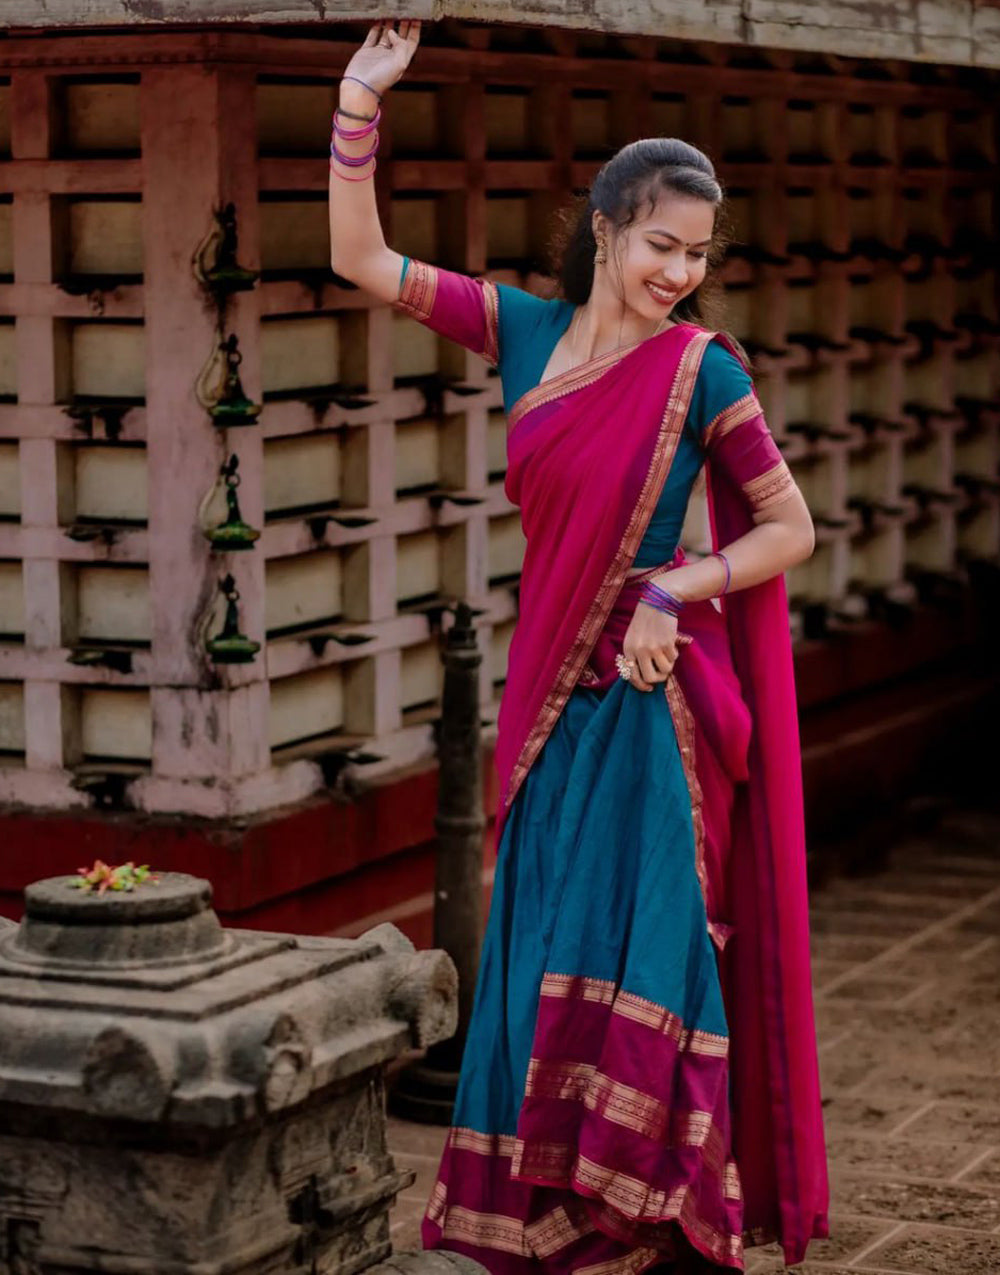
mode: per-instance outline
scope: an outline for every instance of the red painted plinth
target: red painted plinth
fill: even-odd
[[[430,946],[434,865],[433,820],[437,797],[437,770],[414,771],[349,801],[318,797],[299,807],[236,823],[215,824],[181,818],[165,819],[127,813],[47,814],[35,811],[13,811],[0,817],[0,913],[17,920],[21,913],[21,891],[30,880],[70,873],[97,858],[115,864],[131,860],[165,871],[188,872],[212,881],[216,907],[225,924],[302,933],[358,933],[381,920],[391,920],[421,946]],[[487,828],[485,862],[492,864],[492,831]]]
[[[292,932],[354,935],[383,920],[393,921],[420,946],[431,945],[437,772],[433,767],[403,774],[350,800],[322,797],[264,816],[225,824],[124,813],[51,814],[13,811],[0,816],[0,914],[19,918],[23,886],[35,879],[67,873],[98,857],[114,864],[131,860],[210,879],[218,911],[227,924]],[[943,624],[939,614],[924,610],[899,629],[863,624],[832,641],[802,644],[797,654],[807,821],[810,838],[847,820],[882,815],[915,785],[969,774],[984,761],[975,741],[1000,709],[1000,681],[986,636],[971,608],[955,609]],[[497,798],[492,754],[483,765],[485,809],[494,812]],[[484,905],[488,898],[494,854],[492,825],[484,835]]]

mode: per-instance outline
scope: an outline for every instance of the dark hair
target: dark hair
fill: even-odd
[[[563,297],[579,306],[588,300],[593,285],[596,244],[592,223],[594,210],[602,212],[619,232],[628,228],[637,218],[644,204],[651,212],[663,192],[704,200],[717,210],[709,258],[710,267],[720,261],[729,235],[723,190],[710,159],[697,148],[677,138],[650,138],[639,140],[624,147],[601,167],[588,194],[577,198],[561,216],[553,243],[554,264]],[[709,270],[703,283],[675,306],[673,314],[678,320],[716,328],[721,310],[721,289]]]

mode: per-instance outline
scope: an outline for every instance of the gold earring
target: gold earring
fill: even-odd
[[[601,236],[596,239],[597,247],[594,258],[594,266],[607,264],[607,244],[604,236]]]

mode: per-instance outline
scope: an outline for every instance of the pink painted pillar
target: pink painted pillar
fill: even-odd
[[[72,697],[57,680],[29,676],[24,683],[26,766],[29,772],[37,772],[37,783],[28,785],[34,800],[65,802],[65,781],[61,771],[78,760],[79,742]],[[26,543],[22,569],[25,604],[25,641],[27,648],[54,654],[72,637],[64,631],[65,618],[73,612],[64,593],[71,577],[57,558],[33,556]],[[16,322],[18,395],[19,405],[52,405],[65,395],[65,368],[59,365],[56,320],[44,315],[18,315]],[[50,198],[44,191],[17,192],[13,200],[14,274],[16,283],[51,284],[53,276],[53,233]],[[52,438],[22,439],[19,450],[22,496],[22,529],[57,528],[60,522],[58,471],[60,463],[59,444]],[[11,147],[13,159],[45,159],[50,156],[51,130],[50,80],[45,72],[21,71],[12,81]]]
[[[226,557],[213,553],[199,526],[199,507],[230,450],[240,455],[240,499],[245,519],[262,527],[262,439],[259,425],[221,434],[195,396],[195,383],[219,339],[216,311],[192,272],[192,255],[212,224],[213,211],[232,199],[237,208],[241,262],[254,267],[258,240],[254,69],[175,66],[145,70],[142,78],[143,224],[144,228],[151,602],[154,680],[151,690],[153,725],[153,775],[138,787],[151,805],[210,815],[231,813],[233,784],[268,769],[268,690],[263,649],[252,666],[214,666],[203,643],[219,626],[218,581],[229,570],[237,578],[243,632],[258,642],[264,642],[264,561],[261,549]],[[236,332],[244,359],[240,373],[248,395],[260,401],[257,292],[230,299],[224,333]]]

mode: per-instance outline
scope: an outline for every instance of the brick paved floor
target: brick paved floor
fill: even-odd
[[[903,839],[891,850],[889,867],[875,876],[836,879],[813,893],[812,920],[817,1019],[833,1197],[831,1239],[813,1244],[802,1275],[991,1275],[1000,1274],[1000,812],[952,808],[943,812],[927,808],[932,831]],[[399,1198],[393,1217],[393,1240],[397,1249],[419,1247],[419,1218],[434,1179],[444,1131],[390,1121],[390,1144],[399,1164],[417,1171],[417,1183]],[[784,1269],[774,1249],[752,1251],[747,1272],[772,1275]]]

